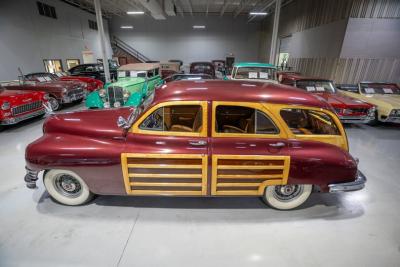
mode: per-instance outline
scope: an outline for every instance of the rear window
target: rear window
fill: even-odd
[[[235,79],[256,79],[275,80],[276,78],[276,71],[274,68],[260,67],[238,67],[236,70]]]
[[[333,93],[335,92],[335,88],[332,82],[328,81],[308,80],[300,80],[296,82],[296,87],[300,88],[309,92],[316,92],[314,93],[323,92]]]
[[[361,92],[365,94],[398,94],[396,95],[400,94],[400,90],[398,86],[394,84],[361,84]]]

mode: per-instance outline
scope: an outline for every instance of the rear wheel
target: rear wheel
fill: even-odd
[[[263,197],[264,202],[273,208],[281,210],[286,210],[293,209],[299,206],[305,202],[311,194],[312,190],[312,185],[306,184],[302,184],[298,185],[282,185],[268,186],[265,190]]]
[[[81,177],[71,171],[54,169],[49,171],[45,173],[44,180],[44,184],[48,192],[52,198],[59,202],[63,204],[72,206],[81,205],[91,200],[94,195],[90,191],[88,187]]]

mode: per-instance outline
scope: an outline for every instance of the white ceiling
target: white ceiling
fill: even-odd
[[[273,5],[274,0],[100,0],[102,5],[103,15],[107,17],[118,16],[129,16],[125,13],[128,11],[144,11],[146,15],[151,16],[156,19],[167,19],[170,12],[165,12],[166,6],[168,6],[168,2],[172,3],[176,8],[176,16],[193,16],[202,15],[206,16],[210,15],[229,16],[233,16],[244,15],[249,16],[249,19],[255,19],[248,15],[250,11],[269,11]],[[93,12],[94,10],[93,0],[62,0],[86,10]]]

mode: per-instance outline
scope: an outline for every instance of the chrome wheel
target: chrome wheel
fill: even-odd
[[[71,198],[75,198],[79,196],[82,192],[82,187],[79,181],[72,176],[67,174],[61,174],[54,179],[54,186],[59,193],[67,197]]]
[[[60,105],[58,101],[53,97],[49,97],[49,100],[48,100],[51,106],[52,110],[56,111],[57,110],[60,108]]]
[[[290,201],[299,196],[303,191],[303,186],[301,185],[285,185],[283,186],[275,186],[274,195],[276,198],[280,200],[285,202]]]

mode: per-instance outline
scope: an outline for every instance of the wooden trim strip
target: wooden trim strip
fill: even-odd
[[[187,196],[200,195],[203,193],[200,191],[183,191],[165,190],[132,190],[131,193],[133,195],[144,195],[142,196],[149,195],[158,195],[163,196],[161,195],[168,196],[174,196],[178,195],[183,196]]]
[[[219,179],[282,179],[282,174],[264,175],[238,175],[218,174],[217,177]]]
[[[202,165],[192,165],[178,164],[174,165],[160,164],[127,164],[127,167],[130,168],[136,168],[147,169],[145,168],[154,169],[202,169]]]
[[[179,183],[161,182],[130,182],[130,185],[133,186],[151,186],[170,187],[201,187],[202,185],[202,183]]]
[[[230,196],[238,195],[245,196],[249,195],[250,196],[255,195],[259,195],[258,190],[228,190],[226,191],[222,190],[218,190],[218,195],[232,195]]]
[[[277,170],[284,169],[284,166],[273,165],[219,165],[218,164],[217,169],[239,169],[237,170],[244,169],[260,169]]]
[[[261,182],[249,183],[239,183],[235,182],[233,183],[217,183],[217,187],[245,187],[249,186],[249,187],[253,186],[257,186],[257,187],[261,185]]]
[[[129,176],[131,178],[151,178],[149,179],[156,178],[161,178],[176,179],[174,178],[183,179],[197,179],[202,178],[202,174],[166,174],[144,173],[130,173]]]

